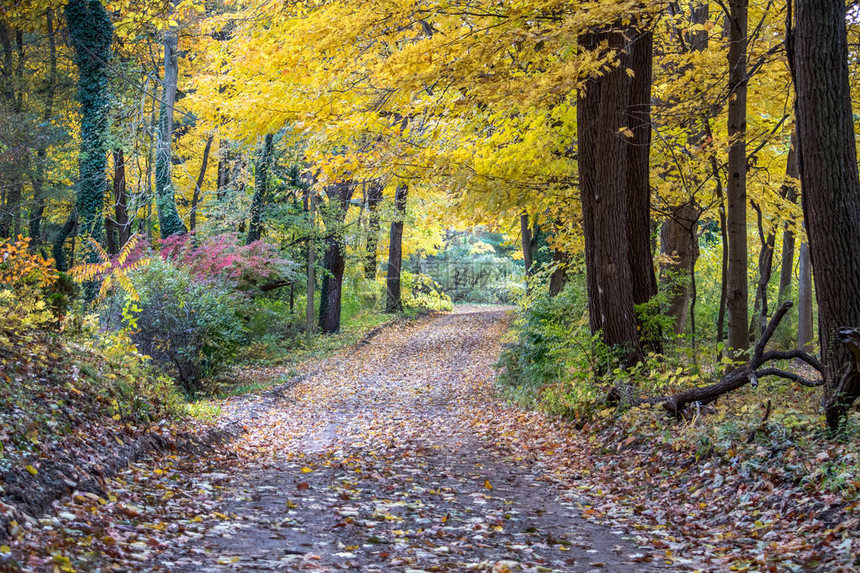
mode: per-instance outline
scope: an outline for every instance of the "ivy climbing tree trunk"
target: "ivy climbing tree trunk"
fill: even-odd
[[[379,238],[380,224],[380,219],[379,208],[383,198],[383,188],[381,183],[377,180],[372,180],[367,182],[367,191],[366,196],[368,217],[367,222],[364,270],[365,278],[371,280],[375,280],[377,275],[377,246]]]
[[[68,33],[74,48],[75,60],[79,72],[78,95],[81,115],[79,165],[79,178],[76,196],[76,217],[70,217],[67,226],[74,227],[76,218],[78,233],[82,237],[92,237],[99,241],[102,233],[102,211],[108,186],[105,174],[107,165],[107,150],[106,139],[108,123],[109,97],[109,66],[113,29],[110,19],[100,0],[69,0],[65,10]],[[60,253],[65,238],[61,232],[59,247]],[[58,267],[62,262],[58,259]]]
[[[268,178],[274,150],[273,134],[267,134],[261,147],[255,169],[255,185],[250,214],[250,219],[246,243],[249,244],[260,239],[263,227],[263,217],[268,198]]]
[[[178,77],[178,63],[177,52],[178,38],[175,30],[169,30],[165,33],[164,44],[164,70],[162,100],[160,104],[159,124],[155,171],[156,202],[160,229],[162,238],[184,233],[188,230],[179,216],[176,206],[174,185],[172,179],[172,143],[174,123],[174,114]]]
[[[326,274],[323,278],[320,294],[319,321],[320,330],[324,333],[336,333],[340,328],[342,284],[345,267],[343,232],[343,225],[351,199],[356,187],[355,181],[347,181],[328,186],[325,190],[328,200],[325,210],[324,217],[326,232],[324,263]]]
[[[818,306],[820,347],[825,379],[829,392],[825,405],[827,424],[831,430],[839,429],[849,409],[860,393],[860,376],[851,352],[839,342],[838,328],[860,326],[860,192],[849,79],[847,34],[845,4],[831,0],[796,0],[796,25],[788,43],[788,52],[796,87],[796,121],[799,144],[802,202],[809,243]]]
[[[644,358],[637,330],[637,321],[634,309],[634,287],[631,261],[632,251],[628,234],[630,211],[642,204],[630,202],[628,184],[629,140],[623,133],[628,127],[628,106],[631,99],[631,80],[625,65],[615,65],[600,76],[589,78],[578,94],[577,117],[579,129],[578,150],[590,325],[592,333],[600,333],[605,344],[624,348],[626,364],[631,365]],[[580,38],[580,43],[584,50],[596,51],[603,46],[619,56],[628,48],[624,31],[589,32]],[[627,29],[627,35],[634,35],[633,31]]]
[[[750,347],[748,309],[748,285],[747,272],[748,256],[747,233],[747,193],[746,189],[747,169],[746,143],[747,87],[747,50],[748,0],[730,0],[728,63],[729,67],[728,134],[730,142],[728,162],[727,205],[728,260],[727,273],[728,347],[734,351],[743,351]]]
[[[406,210],[406,204],[408,189],[406,184],[402,183],[397,186],[395,194],[395,214],[390,226],[389,255],[386,280],[386,304],[385,309],[388,314],[402,311],[401,288],[402,244],[403,229]]]

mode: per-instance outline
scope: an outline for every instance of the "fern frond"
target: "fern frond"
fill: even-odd
[[[99,258],[103,263],[110,263],[110,256],[105,250],[96,240],[91,237],[87,237],[88,242],[95,252]]]
[[[103,300],[107,295],[111,288],[113,284],[112,278],[109,274],[104,280],[99,291],[98,296],[98,300]]]
[[[151,261],[151,259],[147,257],[147,258],[140,259],[123,268],[124,272],[128,273],[145,267],[149,265]]]
[[[127,276],[124,272],[119,272],[114,275],[117,283],[128,295],[131,300],[135,302],[140,302],[140,297],[134,286]]]
[[[139,234],[133,234],[122,248],[120,253],[117,259],[117,264],[122,267],[136,246],[139,240],[140,236]]]
[[[69,270],[68,272],[76,282],[85,282],[90,281],[100,274],[110,270],[111,266],[109,262],[103,262],[101,263],[85,263],[76,266]]]

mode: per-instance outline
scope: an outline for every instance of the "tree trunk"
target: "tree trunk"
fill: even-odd
[[[187,231],[177,211],[175,199],[175,191],[172,179],[172,143],[174,120],[174,111],[178,79],[177,36],[175,30],[168,30],[164,39],[164,69],[163,92],[160,110],[155,182],[156,190],[156,201],[161,237],[166,238],[175,234],[181,234]]]
[[[531,277],[534,271],[533,267],[534,263],[533,252],[533,247],[534,239],[529,220],[528,213],[523,212],[520,217],[521,235],[521,244],[522,248],[526,280]]]
[[[268,176],[273,154],[273,134],[266,134],[255,169],[255,190],[251,206],[250,219],[248,232],[246,240],[246,244],[250,244],[255,241],[259,240],[262,234],[264,213],[268,199]]]
[[[126,162],[123,150],[120,148],[113,151],[114,165],[114,221],[118,235],[119,247],[122,248],[128,241],[132,234],[131,229],[131,222],[128,210],[129,199],[127,189]]]
[[[226,191],[232,181],[230,177],[231,171],[232,154],[229,148],[229,142],[222,138],[219,140],[218,161],[216,191],[216,198],[220,201],[226,197]]]
[[[309,331],[313,332],[315,325],[314,317],[315,317],[314,299],[315,295],[315,244],[314,240],[315,222],[315,215],[316,197],[312,195],[310,185],[305,189],[304,196],[305,210],[308,214],[308,222],[311,229],[308,241],[307,272],[306,299],[306,322]]]
[[[385,309],[388,314],[402,311],[401,288],[402,242],[403,229],[406,210],[406,204],[408,189],[406,184],[401,183],[397,187],[395,194],[395,216],[391,224],[390,231],[389,254],[386,281],[386,305]]]
[[[371,280],[375,280],[377,275],[377,246],[379,238],[380,224],[380,219],[379,208],[383,198],[383,188],[381,183],[377,180],[372,180],[367,183],[367,202],[368,218],[366,236],[366,251],[364,267],[365,278]]]
[[[205,178],[212,143],[215,135],[210,133],[208,137],[204,148],[201,166],[195,183],[195,187],[192,198],[191,210],[189,224],[190,231],[193,232],[196,230],[199,205],[202,192],[202,188]]]
[[[579,93],[577,105],[579,166],[585,247],[590,326],[592,333],[600,333],[606,345],[622,347],[625,351],[625,364],[631,365],[644,358],[639,342],[634,304],[634,294],[630,247],[628,238],[629,196],[627,188],[628,140],[622,133],[629,120],[627,110],[630,100],[631,82],[625,66],[616,65],[598,77],[589,78]],[[627,48],[623,32],[590,32],[581,37],[581,46],[586,50],[597,51],[603,43],[610,50],[621,52]]]
[[[566,253],[559,250],[553,249],[552,251],[553,263],[557,266],[550,277],[549,292],[550,297],[554,297],[561,293],[566,285],[567,275],[567,270],[569,263],[568,257]]]
[[[763,333],[767,323],[768,305],[767,290],[772,274],[772,266],[776,235],[774,229],[765,235],[763,224],[763,213],[754,201],[752,206],[756,212],[758,225],[759,236],[761,244],[758,260],[759,277],[756,290],[753,317],[749,326],[749,334],[751,339],[756,338],[757,334]]]
[[[83,237],[92,237],[97,240],[101,238],[102,212],[107,186],[105,174],[107,149],[106,138],[108,123],[109,95],[109,65],[113,28],[109,17],[100,0],[69,0],[65,10],[68,31],[74,47],[76,63],[79,71],[78,92],[81,114],[81,135],[79,159],[79,181],[77,186],[76,210],[78,234]]]
[[[781,304],[790,297],[792,288],[795,247],[795,236],[790,226],[786,223],[782,238],[782,249],[780,279],[777,303]],[[798,194],[796,181],[799,180],[799,169],[796,136],[793,130],[791,137],[791,146],[787,157],[786,172],[787,179],[783,186],[783,195],[790,203],[796,203]]]
[[[73,236],[77,225],[77,212],[74,208],[69,215],[65,223],[58,233],[52,248],[52,256],[55,262],[56,268],[60,271],[64,271],[68,270],[69,266],[66,261],[65,254],[65,243],[69,236]]]
[[[633,134],[627,144],[627,165],[626,182],[628,215],[626,228],[633,289],[633,302],[638,305],[647,302],[658,293],[650,241],[651,204],[649,163],[651,140],[651,93],[653,58],[653,35],[651,31],[641,28],[628,31],[632,36],[622,66],[633,70],[628,100],[626,125]],[[660,346],[660,339],[645,341],[649,347]]]
[[[4,118],[14,125],[24,120],[23,99],[25,88],[23,80],[24,66],[23,34],[20,29],[12,28],[0,20],[0,43],[3,49],[3,64],[0,68],[2,72],[2,101],[10,115]],[[25,144],[13,143],[5,150],[2,186],[4,200],[0,206],[0,237],[15,238],[21,231],[21,211],[24,187],[23,182],[29,160],[29,152]],[[16,43],[13,47],[13,36]]]
[[[803,240],[800,247],[798,270],[798,342],[797,347],[807,352],[812,352],[815,338],[813,315],[813,299],[812,268],[809,249],[807,242]]]
[[[334,333],[340,330],[342,284],[345,267],[343,232],[343,225],[351,199],[356,187],[355,182],[347,181],[328,186],[325,190],[329,200],[325,213],[326,233],[326,250],[324,258],[324,265],[327,273],[323,280],[320,294],[319,325],[323,333]]]
[[[747,234],[747,201],[746,180],[747,168],[746,145],[747,85],[747,40],[748,0],[730,0],[730,38],[728,59],[729,69],[728,134],[731,141],[728,160],[727,209],[728,259],[727,292],[728,332],[728,345],[731,352],[745,351],[750,345],[748,325],[748,286],[747,273],[748,257]]]
[[[857,327],[860,323],[860,193],[850,90],[845,4],[830,0],[796,0],[796,26],[789,40],[788,51],[796,86],[796,121],[799,144],[802,202],[807,231],[818,306],[820,349],[829,396],[825,404],[827,423],[832,432],[839,429],[850,407],[860,393],[860,377],[851,354],[837,339],[836,332],[839,327]]]
[[[661,265],[661,278],[664,284],[671,285],[671,293],[668,303],[667,314],[675,319],[675,334],[684,334],[689,313],[692,279],[690,271],[699,255],[698,241],[693,240],[699,217],[699,211],[690,201],[673,209],[671,214],[663,224],[661,231],[661,242],[664,259],[671,258],[671,262],[666,262]]]

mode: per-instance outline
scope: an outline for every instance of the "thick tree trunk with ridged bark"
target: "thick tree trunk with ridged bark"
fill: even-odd
[[[634,304],[643,304],[657,294],[657,285],[650,242],[651,208],[649,161],[651,138],[651,93],[653,58],[653,33],[649,30],[634,29],[628,32],[631,36],[623,66],[633,70],[630,86],[627,110],[627,127],[633,134],[627,144],[627,193],[628,213],[626,225]],[[659,340],[647,341],[649,346],[659,345]]]
[[[588,79],[578,95],[577,114],[579,131],[578,150],[590,325],[592,332],[600,333],[605,344],[625,349],[625,364],[633,364],[643,358],[637,330],[637,323],[634,307],[634,293],[628,223],[632,207],[629,202],[628,183],[629,141],[623,132],[629,122],[628,107],[631,96],[631,79],[623,65],[616,65],[600,76]],[[589,32],[580,39],[583,50],[596,50],[603,45],[619,54],[628,48],[624,32]]]
[[[788,46],[796,88],[796,121],[799,144],[802,199],[818,305],[820,347],[829,393],[825,406],[828,428],[838,430],[851,405],[860,394],[860,376],[850,351],[837,340],[836,332],[838,327],[860,327],[860,192],[849,81],[845,3],[831,0],[796,0],[796,25]]]

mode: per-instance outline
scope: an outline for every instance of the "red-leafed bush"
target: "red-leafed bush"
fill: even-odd
[[[163,259],[186,268],[191,273],[201,280],[221,280],[231,284],[240,290],[253,291],[272,284],[291,281],[295,278],[294,263],[280,255],[277,246],[260,240],[245,246],[236,234],[227,234],[217,235],[198,240],[191,234],[172,236],[162,241],[161,255]]]

